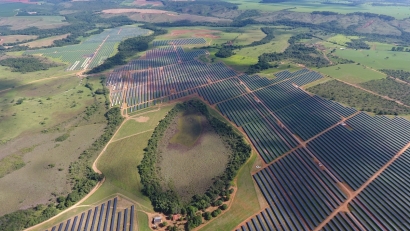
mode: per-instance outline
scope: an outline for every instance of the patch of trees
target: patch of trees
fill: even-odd
[[[352,39],[351,42],[346,42],[347,47],[353,49],[370,49],[370,47],[367,43],[360,39]]]
[[[400,101],[407,105],[410,105],[410,86],[406,84],[400,83],[390,78],[385,79],[373,80],[359,84],[363,87],[370,90],[389,97]]]
[[[44,62],[37,58],[30,56],[29,57],[9,58],[5,58],[7,59],[0,60],[0,65],[10,67],[12,72],[18,72],[22,73],[33,72],[43,70],[47,70],[51,67],[55,67],[58,66],[57,64]]]
[[[160,29],[150,26],[145,26],[149,28],[154,29],[154,34],[147,36],[140,36],[132,38],[129,38],[121,42],[118,47],[118,52],[113,56],[108,58],[100,65],[95,67],[86,73],[91,74],[99,73],[114,67],[118,65],[123,65],[127,63],[127,58],[128,58],[139,52],[147,50],[150,42],[154,40],[157,35],[165,34],[167,30]]]
[[[410,52],[410,49],[407,47],[397,46],[399,47],[392,47],[391,51],[404,52]]]
[[[269,63],[272,62],[279,62],[286,59],[289,59],[301,64],[308,66],[313,66],[318,68],[326,66],[330,64],[328,60],[324,58],[322,53],[316,50],[316,48],[306,46],[297,42],[303,39],[308,39],[312,38],[312,34],[299,34],[291,37],[288,41],[290,45],[288,47],[284,52],[280,53],[275,52],[273,53],[264,53],[258,57],[258,63],[250,66],[246,72],[248,74],[253,74],[265,69],[272,67]]]
[[[327,82],[311,87],[307,89],[308,91],[328,99],[336,101],[350,106],[362,111],[372,112],[379,115],[389,115],[408,114],[410,113],[410,109],[401,105],[400,105],[393,101],[388,100],[376,95],[367,92],[336,80],[332,80]]]
[[[202,223],[202,216],[197,214],[197,210],[204,210],[212,205],[216,204],[218,200],[222,199],[229,200],[229,196],[233,191],[231,188],[231,182],[235,177],[240,167],[246,162],[250,155],[250,146],[246,144],[242,136],[238,134],[227,124],[212,116],[209,112],[205,104],[197,100],[191,100],[177,105],[172,109],[168,113],[159,123],[148,142],[147,146],[144,150],[144,157],[138,169],[143,187],[142,192],[149,197],[155,210],[167,214],[179,213],[187,215],[186,229],[189,230],[196,227]],[[165,191],[161,186],[159,173],[156,167],[157,161],[158,143],[161,139],[166,129],[178,113],[184,110],[193,110],[202,113],[208,120],[210,124],[226,145],[230,148],[232,152],[225,170],[220,176],[216,176],[213,183],[204,195],[195,195],[188,204],[183,204],[176,192],[170,189]]]
[[[394,78],[397,78],[406,82],[410,83],[410,72],[405,71],[401,70],[395,70],[385,69],[380,70],[380,71]]]
[[[225,58],[229,57],[235,54],[233,51],[233,48],[229,46],[224,46],[218,50],[219,51],[215,53],[215,55],[216,57]]]

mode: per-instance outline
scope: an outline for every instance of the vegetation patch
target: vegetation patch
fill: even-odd
[[[178,144],[190,147],[192,147],[196,142],[200,136],[202,132],[203,128],[202,123],[203,125],[203,119],[204,119],[202,115],[195,113],[190,112],[192,111],[184,111],[181,116],[180,114],[176,119],[178,120],[177,130],[176,132],[169,141],[169,143],[174,144]]]
[[[25,166],[25,163],[23,159],[22,155],[18,154],[11,154],[13,155],[9,155],[0,160],[0,178],[11,172],[19,169]]]
[[[389,76],[394,77],[392,78],[397,78],[406,82],[410,83],[410,72],[401,70],[393,70],[387,69],[383,69],[379,71],[381,71]]]
[[[407,105],[410,105],[410,85],[406,84],[400,83],[390,78],[384,78],[386,79],[374,80],[360,84],[363,87],[370,90],[378,93],[382,95],[385,95],[391,98],[396,99],[402,102]]]
[[[143,193],[150,198],[155,210],[168,214],[177,213],[187,214],[187,219],[186,228],[189,230],[201,224],[202,220],[200,213],[198,216],[197,211],[206,209],[219,200],[229,200],[229,194],[233,192],[231,188],[231,182],[235,177],[238,170],[249,158],[251,149],[245,142],[242,137],[235,132],[230,126],[211,115],[205,104],[197,100],[191,100],[181,104],[177,104],[159,124],[154,131],[151,138],[148,142],[142,162],[138,167],[143,187]],[[172,133],[172,126],[175,130],[178,126],[178,116],[184,115],[185,111],[202,118],[202,133],[196,145],[191,148],[180,144],[170,144],[169,141],[175,134]],[[181,179],[176,178],[166,182],[162,176],[163,171],[171,171],[182,177],[182,172],[185,167],[187,169],[196,164],[205,170],[198,174],[190,174],[197,179],[189,179],[195,181],[195,185],[207,185],[208,188],[192,197],[189,201],[184,201],[183,195],[179,195],[177,183]],[[206,166],[199,163],[204,158],[209,158],[208,163],[222,162],[224,149],[230,154],[226,161],[227,164],[221,168],[222,173],[217,176],[213,175],[220,170],[214,172],[214,166]],[[172,160],[172,157],[176,158],[176,155],[180,155],[183,166],[177,167],[169,165],[168,169],[161,169]],[[209,182],[211,186],[204,184],[204,179],[200,177],[208,172],[215,177]],[[201,156],[181,156],[181,150],[187,152],[191,150]],[[206,137],[212,137],[205,146],[198,145],[202,142],[205,142]],[[165,151],[175,149],[174,155],[165,152]],[[218,146],[218,150],[212,149]],[[220,141],[219,145],[215,139]],[[190,195],[186,193],[185,198]],[[197,144],[199,149],[195,149]],[[186,161],[188,157],[191,161]]]
[[[0,65],[9,67],[11,68],[13,72],[20,72],[22,73],[39,71],[43,70],[47,70],[51,67],[55,67],[58,65],[53,63],[48,63],[37,58],[33,57],[20,57],[18,58],[8,58],[1,60],[0,61]]]
[[[362,111],[372,112],[381,115],[386,114],[391,115],[406,114],[410,114],[410,108],[400,105],[393,101],[388,100],[376,95],[367,92],[336,80],[332,80],[312,87],[307,89],[309,91],[313,93],[321,96],[325,98],[339,102],[350,106]]]

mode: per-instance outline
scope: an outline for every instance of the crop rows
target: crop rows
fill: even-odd
[[[249,138],[265,162],[268,163],[272,161],[278,157],[291,150],[291,148],[295,148],[298,144],[291,134],[290,134],[280,126],[277,123],[270,115],[266,117],[247,124],[243,125],[243,128]]]
[[[153,41],[153,46],[162,46],[175,45],[179,46],[181,45],[200,44],[205,44],[206,42],[207,41],[203,38],[186,38],[188,39],[183,39],[165,40],[159,40]]]
[[[355,190],[357,189],[379,169],[385,164],[402,148],[410,141],[410,122],[402,118],[398,117],[391,119],[384,116],[371,117],[365,113],[360,113],[343,123],[337,126],[319,137],[308,143],[308,148],[313,151],[318,159],[339,178],[340,181],[346,183]]]
[[[240,95],[246,93],[245,87],[239,83],[240,82],[236,79],[229,79],[222,81],[201,87],[196,90],[200,96],[201,96],[211,104],[214,104]]]
[[[312,96],[306,99],[294,104],[277,111],[275,113],[284,124],[295,134],[304,140],[306,140],[321,132],[335,124],[342,119],[341,116],[336,113],[317,101]]]
[[[78,216],[76,216],[63,222],[58,225],[54,226],[49,230],[54,231],[95,231],[93,230],[102,231],[108,231],[121,230],[117,227],[124,231],[134,231],[135,224],[134,223],[135,216],[134,211],[134,206],[132,205],[131,207],[117,213],[117,198],[114,198],[114,200],[110,200],[106,203],[101,204],[101,205],[89,210],[85,212]],[[120,214],[124,211],[123,215]],[[127,212],[130,210],[130,213]]]
[[[263,227],[267,229],[269,225],[276,228],[269,230],[312,230],[317,226],[339,206],[346,198],[336,184],[328,174],[320,169],[312,160],[310,155],[303,149],[299,149],[294,152],[277,161],[254,175],[254,178],[270,206],[270,210],[264,212],[269,215],[269,219],[251,219],[246,226],[255,228],[258,227]]]

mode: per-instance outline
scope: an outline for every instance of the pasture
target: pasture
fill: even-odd
[[[294,0],[287,1],[275,3],[261,3],[257,0],[229,0],[229,2],[236,4],[240,3],[239,8],[241,10],[248,10],[253,9],[267,11],[272,11],[288,10],[298,12],[326,11],[330,11],[345,14],[355,12],[366,12],[378,14],[382,14],[392,16],[398,19],[402,19],[407,18],[410,16],[409,6],[374,6],[371,4],[363,4],[355,6],[350,6],[343,4],[324,4],[325,1]]]
[[[321,68],[316,70],[324,74],[337,79],[348,82],[353,84],[366,82],[371,80],[382,79],[386,77],[386,75],[377,71],[376,71],[364,66],[355,64],[339,64],[339,65]]]
[[[0,178],[0,184],[3,189],[3,195],[0,199],[1,205],[0,215],[22,208],[30,207],[39,203],[47,203],[49,199],[54,197],[50,194],[59,195],[66,194],[71,187],[66,180],[70,163],[76,160],[83,150],[89,147],[93,141],[103,132],[105,118],[99,109],[88,121],[82,120],[85,108],[96,102],[104,102],[104,99],[92,97],[90,91],[81,84],[80,80],[71,76],[41,81],[4,91],[0,93],[0,103],[1,107],[0,116],[0,139],[2,144],[0,148],[0,169],[4,170],[7,174]],[[66,140],[59,142],[54,140],[64,134],[70,134]],[[98,81],[88,80],[98,87]]]
[[[16,16],[14,17],[8,17],[0,18],[0,26],[9,26],[13,30],[18,30],[25,29],[31,27],[36,27],[40,29],[45,29],[58,28],[64,26],[69,24],[65,21],[64,23],[65,18],[61,16]]]
[[[160,174],[164,188],[170,188],[176,191],[183,201],[188,202],[195,194],[202,195],[212,184],[213,178],[223,173],[225,169],[231,152],[225,145],[218,135],[210,125],[205,116],[195,111],[190,111],[186,110],[175,117],[165,132],[158,146],[159,163],[157,165],[160,170]]]
[[[41,39],[26,43],[20,45],[30,46],[28,47],[32,48],[36,48],[40,47],[53,45],[53,42],[56,40],[60,40],[65,38],[70,34],[65,34],[63,35],[54,36],[50,37]]]
[[[0,36],[0,45],[4,43],[9,43],[20,42],[26,40],[34,39],[38,37],[34,35],[9,35],[7,36]]]
[[[410,60],[410,52],[398,52],[383,50],[357,50],[347,49],[345,50],[337,50],[334,54],[342,58],[349,59],[374,69],[392,69],[410,71],[410,67],[408,64],[408,60]]]

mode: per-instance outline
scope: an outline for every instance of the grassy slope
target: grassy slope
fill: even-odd
[[[316,70],[324,74],[340,80],[355,84],[365,82],[376,79],[381,79],[386,77],[385,75],[379,72],[377,72],[368,68],[366,68],[360,65],[352,64],[342,64],[334,66],[333,66],[317,69]]]

